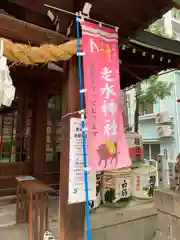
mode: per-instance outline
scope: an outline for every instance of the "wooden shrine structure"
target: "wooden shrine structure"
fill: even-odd
[[[84,228],[85,210],[84,203],[73,205],[67,205],[68,193],[69,153],[69,117],[61,119],[62,116],[79,110],[79,85],[77,73],[77,60],[75,56],[68,61],[55,62],[60,67],[53,71],[48,64],[29,66],[25,66],[21,64],[16,65],[9,61],[9,65],[13,82],[16,88],[16,97],[11,107],[0,107],[0,196],[14,195],[17,184],[15,177],[19,175],[31,175],[42,181],[55,189],[60,189],[61,194],[60,209],[60,240],[83,240]],[[134,5],[132,0],[120,1],[97,1],[90,1],[93,5],[91,15],[95,19],[115,25],[120,27],[120,45],[121,87],[126,88],[162,70],[175,68],[179,68],[180,54],[179,42],[162,38],[142,30],[172,7],[174,3],[170,0],[150,0],[145,2],[140,0]],[[2,10],[0,14],[0,37],[6,38],[19,43],[29,44],[33,46],[39,46],[44,43],[59,44],[66,42],[71,38],[75,38],[75,31],[73,17],[55,11],[54,15],[59,17],[58,24],[58,32],[54,31],[57,29],[57,22],[51,20],[47,15],[48,9],[43,6],[43,4],[48,4],[74,12],[81,10],[85,1],[79,0],[78,1],[70,0],[66,1],[48,0],[44,2],[44,0],[33,1],[25,0],[9,0],[0,2],[0,5]],[[72,25],[67,36],[67,29]]]

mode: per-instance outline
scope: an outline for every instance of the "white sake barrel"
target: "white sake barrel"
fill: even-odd
[[[122,200],[129,199],[131,196],[131,169],[123,169],[119,170],[106,172],[104,172],[103,179],[103,188],[102,192],[103,204],[116,204]]]
[[[89,209],[92,210],[98,208],[101,204],[102,199],[101,195],[102,185],[102,174],[101,172],[97,172],[96,175],[96,199],[91,201],[89,201]]]
[[[132,170],[132,196],[136,198],[143,199],[151,199],[153,196],[153,192],[154,190],[157,186],[157,180],[156,178],[157,168],[151,165],[143,164],[139,167],[137,168]]]

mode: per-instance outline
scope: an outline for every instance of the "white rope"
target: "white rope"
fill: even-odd
[[[80,114],[81,116],[85,114],[86,110],[87,109],[83,109],[78,111],[68,113],[62,116],[61,119],[66,118],[64,117],[70,116],[76,114]]]

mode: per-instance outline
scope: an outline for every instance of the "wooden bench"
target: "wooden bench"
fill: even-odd
[[[29,240],[43,240],[44,232],[49,230],[48,223],[48,198],[49,200],[48,194],[54,190],[42,182],[33,178],[29,180],[20,180],[17,177],[19,184],[17,188],[17,193],[16,214],[16,223],[23,223],[28,222],[29,224]]]

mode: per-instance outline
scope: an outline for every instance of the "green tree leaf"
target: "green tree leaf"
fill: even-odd
[[[136,86],[136,97],[135,95],[136,101],[136,105],[134,121],[134,126],[135,132],[138,132],[139,120],[139,111],[140,109],[146,111],[149,104],[155,104],[158,100],[159,99],[163,99],[169,96],[171,96],[171,91],[173,84],[174,83],[167,83],[159,79],[158,76],[154,76],[156,75],[152,76],[144,82],[148,85],[144,87],[142,87],[142,82],[141,84]]]

